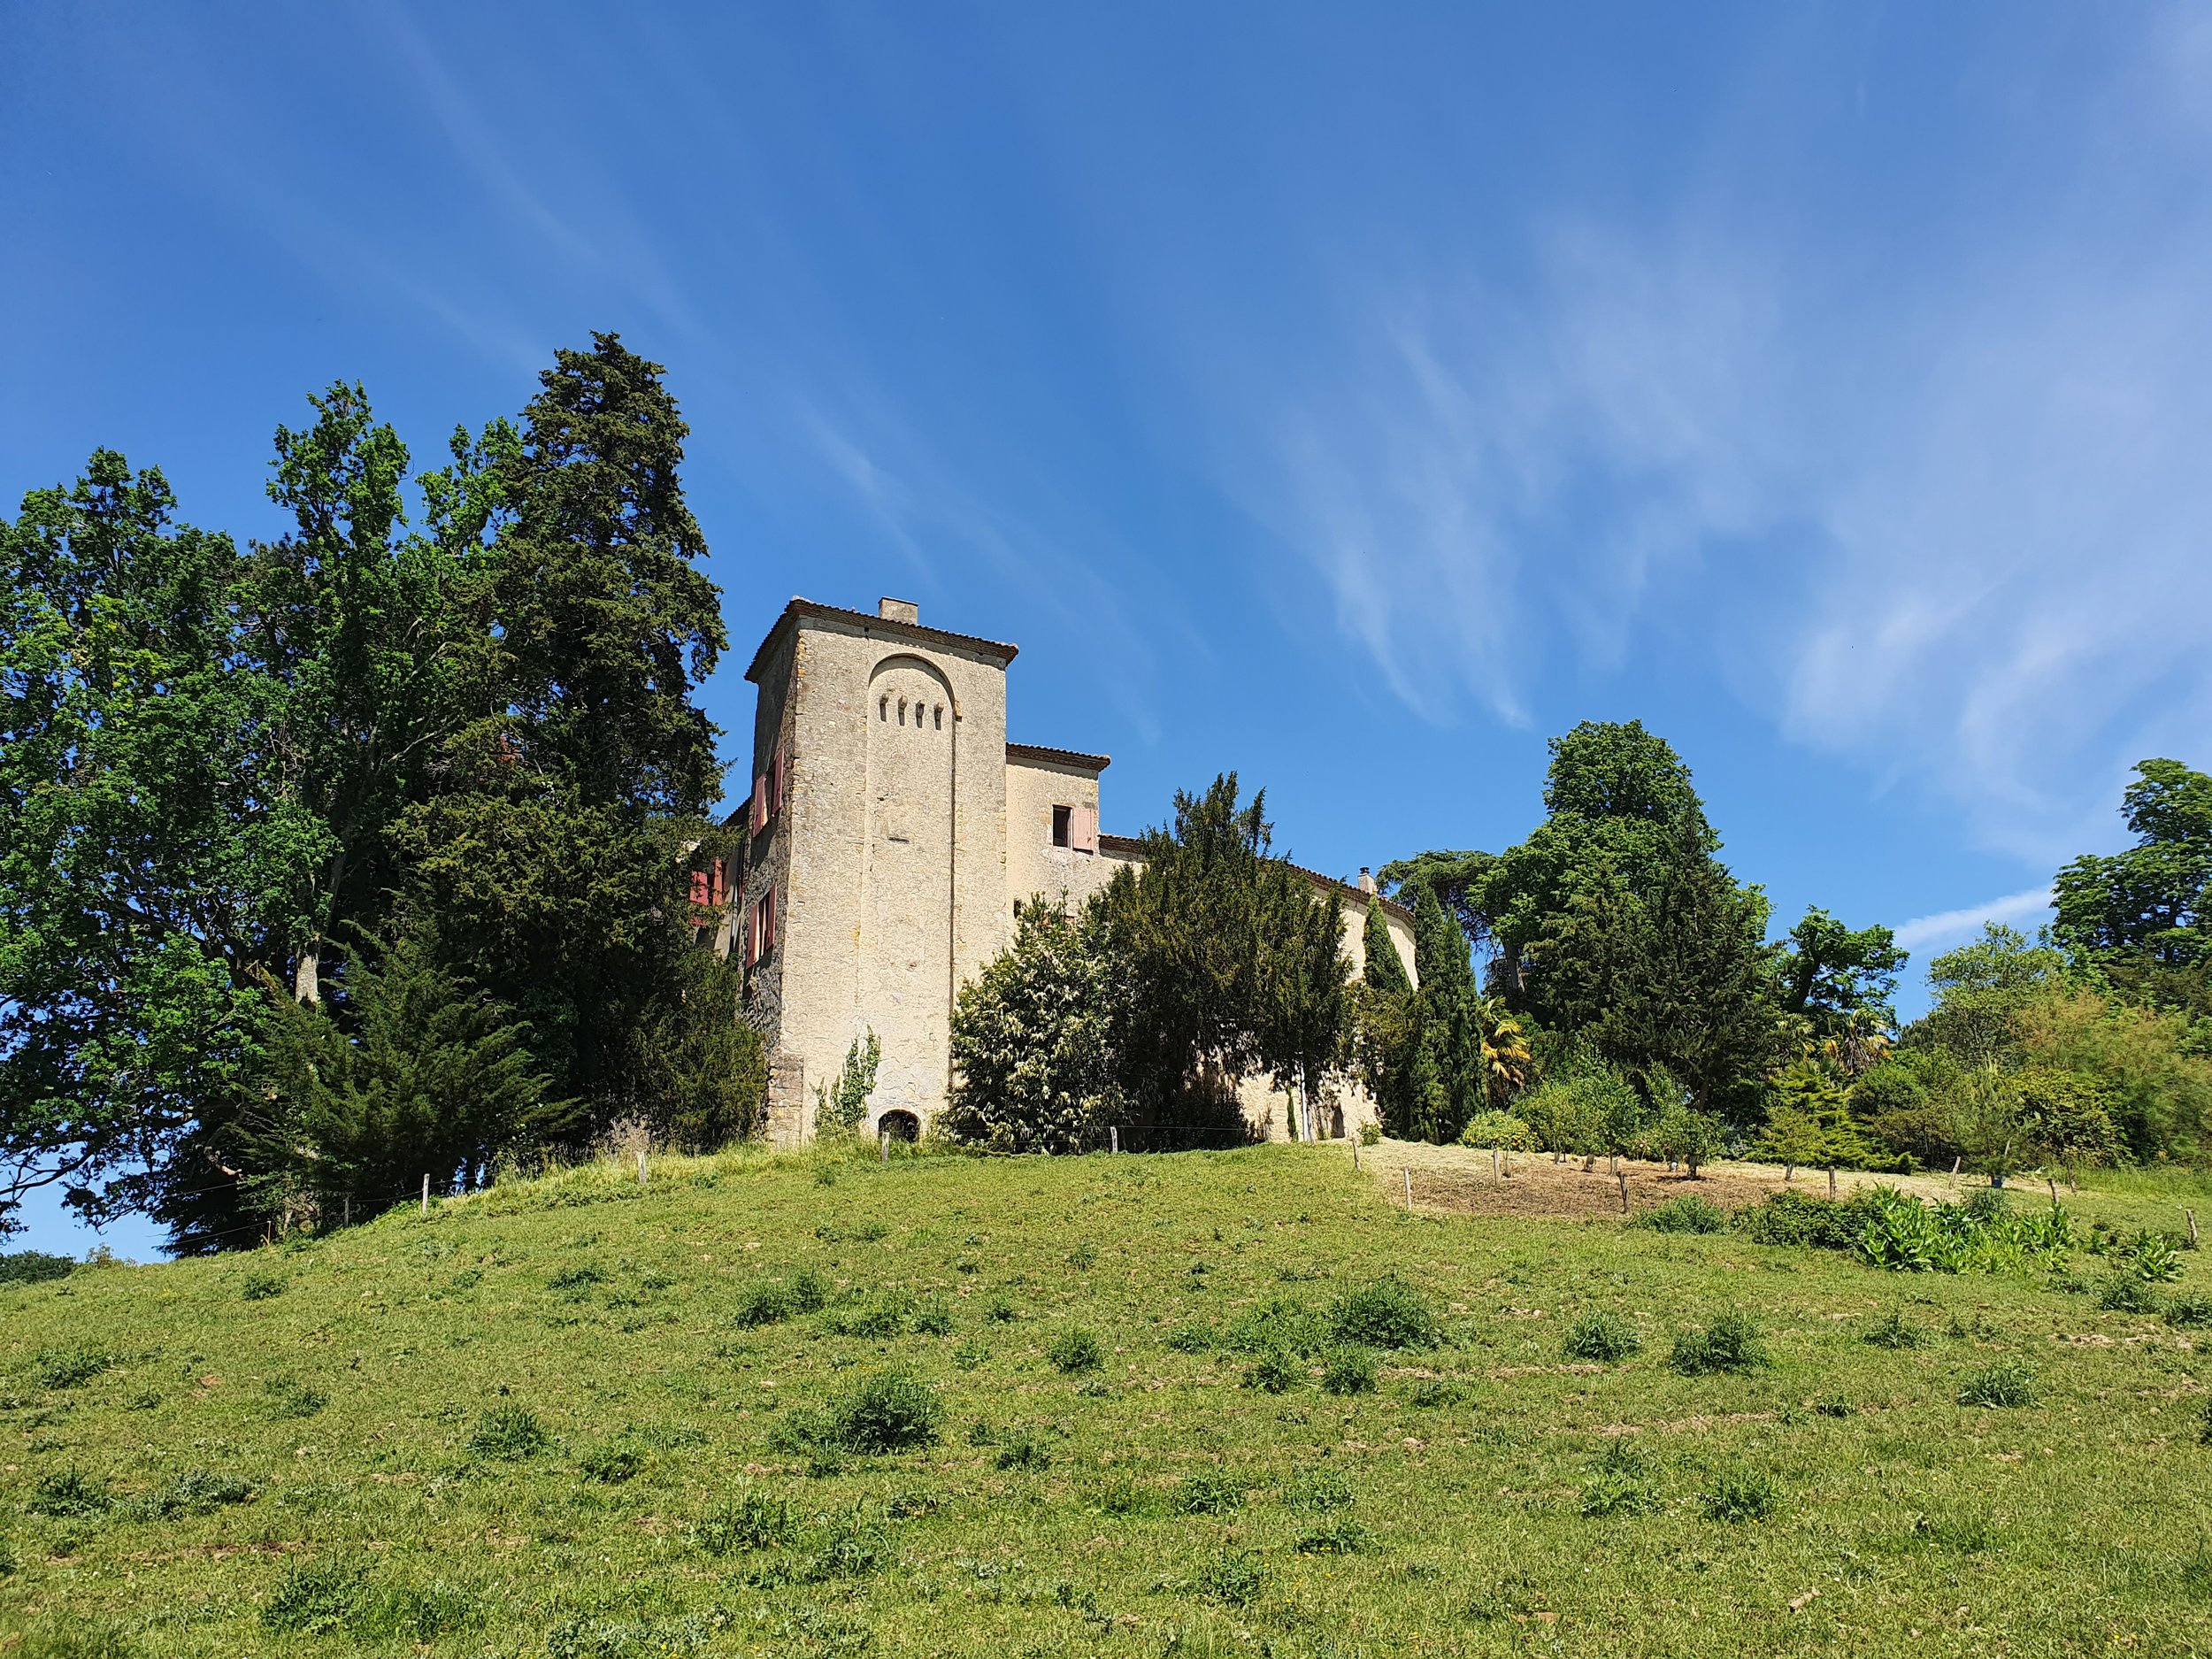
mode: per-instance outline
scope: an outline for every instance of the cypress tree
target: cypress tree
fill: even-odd
[[[1363,981],[1376,992],[1402,995],[1411,992],[1411,982],[1390,933],[1379,899],[1371,898],[1366,913],[1363,934],[1364,962]]]

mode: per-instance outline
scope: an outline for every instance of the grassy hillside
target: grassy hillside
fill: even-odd
[[[1355,1174],[1339,1147],[1173,1156],[1003,1161],[739,1156],[657,1165],[648,1191],[603,1167],[388,1217],[320,1244],[153,1268],[99,1268],[0,1292],[0,1655],[895,1654],[2080,1653],[2212,1651],[2212,1448],[2200,1442],[2208,1372],[2193,1332],[2038,1277],[1893,1276],[1829,1253],[1624,1227],[1617,1220],[1405,1215],[1395,1175]],[[1678,1334],[1745,1313],[1768,1364],[1684,1376],[1668,1363]],[[2148,1195],[2081,1202],[2133,1222],[2179,1220]],[[1585,1348],[1640,1346],[1617,1360],[1568,1358],[1564,1335],[1590,1313]],[[2182,1295],[2212,1291],[2204,1254],[2185,1254]],[[1419,1333],[1423,1306],[1437,1317],[1432,1346],[1359,1348]],[[1965,1407],[1963,1390],[2035,1403]]]

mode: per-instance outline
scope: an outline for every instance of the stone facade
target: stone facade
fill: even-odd
[[[732,820],[751,829],[722,943],[748,962],[748,1016],[768,1041],[770,1138],[791,1145],[814,1133],[815,1087],[835,1082],[850,1045],[872,1029],[882,1050],[869,1125],[918,1133],[944,1102],[950,1078],[949,1020],[956,990],[1010,942],[1017,905],[1036,896],[1079,902],[1139,856],[1139,842],[1100,833],[1100,782],[1108,757],[1007,742],[1007,670],[1017,647],[922,626],[915,605],[886,598],[874,615],[794,599],[767,634],[746,674],[758,689],[749,797]],[[1374,1115],[1360,1091],[1335,1079],[1320,1118],[1339,1133]],[[1261,1081],[1244,1087],[1247,1116],[1277,1139],[1287,1134],[1286,1102]],[[1346,951],[1358,972],[1364,894],[1348,888]],[[1386,901],[1389,925],[1411,970],[1410,917]]]

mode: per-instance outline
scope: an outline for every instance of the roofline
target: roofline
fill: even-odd
[[[1412,913],[1404,904],[1381,893],[1366,894],[1352,883],[1318,872],[1285,859],[1282,863],[1321,888],[1339,890],[1354,902],[1374,901],[1387,913],[1411,926],[1414,920]],[[1099,837],[1099,851],[1130,857],[1141,857],[1145,848],[1144,839],[1102,833]]]
[[[1018,655],[1017,645],[941,630],[794,596],[765,634],[743,677],[757,685],[764,659],[786,625],[804,618],[853,625],[864,635],[879,634],[910,643],[979,651],[1002,667]]]
[[[1110,757],[1010,741],[1005,746],[1008,759],[1064,766],[1094,774],[1102,772],[1110,765]]]

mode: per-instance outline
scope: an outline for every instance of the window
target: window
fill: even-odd
[[[790,757],[787,744],[780,742],[773,752],[769,778],[769,816],[772,818],[780,818],[787,803]]]
[[[887,723],[889,702],[888,695],[879,698],[879,721]]]
[[[934,729],[941,730],[943,724],[943,705],[935,705],[933,711],[933,722]]]
[[[760,898],[749,910],[746,931],[746,965],[751,967],[770,956],[775,949],[777,920],[776,909],[776,889],[772,886],[764,890]]]
[[[1051,844],[1056,847],[1065,848],[1071,845],[1071,830],[1073,808],[1064,805],[1055,805],[1052,810],[1052,833]]]

